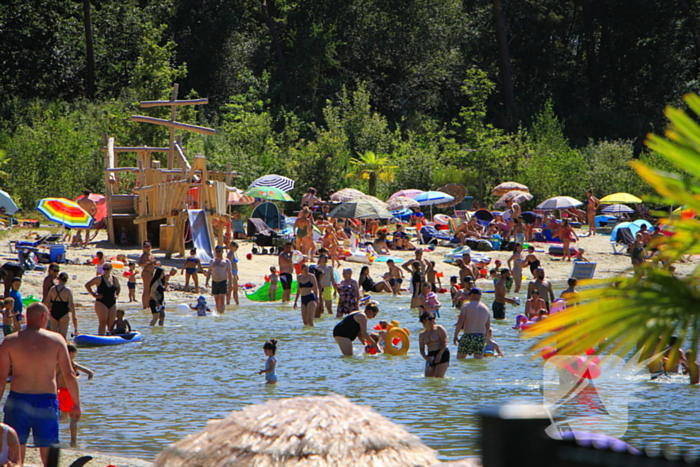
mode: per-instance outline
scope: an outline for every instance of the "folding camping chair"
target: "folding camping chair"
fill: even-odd
[[[594,275],[597,263],[595,262],[574,261],[572,267],[571,277],[581,280],[582,279],[592,279]]]
[[[614,254],[622,254],[626,252],[628,248],[634,244],[635,240],[634,236],[631,231],[629,227],[619,227],[615,235],[615,239],[611,239],[611,244]]]

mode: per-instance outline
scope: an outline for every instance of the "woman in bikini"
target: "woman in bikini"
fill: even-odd
[[[75,336],[79,334],[74,302],[72,291],[66,285],[68,278],[68,274],[63,272],[58,275],[58,284],[52,286],[44,300],[44,304],[48,307],[50,312],[51,330],[60,333],[66,339],[69,326],[69,314],[72,318]]]
[[[318,299],[314,291],[318,289],[318,284],[315,276],[309,273],[308,264],[301,264],[301,273],[297,276],[298,290],[294,303],[294,309],[297,309],[299,297],[301,296],[301,311],[303,323],[306,326],[314,326],[314,319],[316,310],[318,303]]]
[[[111,275],[112,265],[108,262],[103,267],[104,271],[103,275],[95,277],[86,283],[85,287],[89,294],[95,298],[95,312],[98,318],[98,335],[105,335],[107,330],[111,329],[112,325],[116,318],[116,306],[117,300],[120,290],[120,286],[117,278]],[[97,287],[94,291],[92,287]]]
[[[443,326],[435,324],[435,314],[426,311],[421,314],[419,318],[420,323],[424,326],[425,330],[419,334],[419,347],[421,355],[426,361],[424,375],[426,377],[444,377],[449,366],[450,356],[449,348],[447,346],[447,331]],[[427,347],[427,354],[425,350]]]
[[[521,288],[522,280],[522,270],[524,262],[522,256],[523,248],[521,243],[516,243],[515,248],[512,255],[507,261],[508,266],[511,271],[515,286],[514,293],[519,293]]]
[[[313,241],[313,226],[311,220],[311,213],[308,207],[304,207],[300,213],[294,225],[294,229],[296,232],[296,237],[295,248],[300,251],[311,259],[314,257],[315,249]]]
[[[571,262],[571,257],[570,246],[572,242],[578,242],[578,237],[575,232],[571,227],[569,223],[568,219],[564,219],[559,229],[553,234],[562,241],[563,247],[563,259]]]
[[[360,298],[359,284],[352,277],[352,268],[347,268],[342,271],[343,280],[338,285],[338,289],[339,299],[336,314],[336,318],[342,318],[343,316],[351,313],[358,309]]]
[[[194,284],[193,293],[199,293],[198,276],[199,273],[204,273],[201,263],[198,257],[196,256],[197,252],[196,248],[192,248],[190,251],[190,256],[187,257],[180,273],[185,273],[185,291],[188,290],[190,278],[192,278]]]
[[[589,188],[586,192],[586,213],[589,226],[589,235],[596,235],[596,227],[595,218],[597,210],[601,202],[593,194],[593,189]]]
[[[334,327],[333,335],[341,351],[344,356],[353,356],[353,341],[359,337],[361,343],[369,342],[370,347],[376,348],[376,346],[367,333],[367,321],[376,317],[379,312],[378,305],[374,302],[369,302],[363,311],[354,311],[348,315]]]
[[[369,274],[369,266],[363,266],[360,272],[359,284],[365,292],[372,293],[388,292],[392,292],[393,290],[389,282],[383,279],[379,282],[375,283],[372,279]]]

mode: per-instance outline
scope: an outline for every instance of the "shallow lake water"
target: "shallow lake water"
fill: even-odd
[[[221,316],[200,317],[175,311],[176,303],[170,302],[164,328],[149,328],[150,313],[125,306],[129,323],[143,334],[143,342],[110,347],[79,349],[77,361],[95,371],[94,380],[80,379],[84,415],[79,425],[79,448],[153,459],[165,446],[205,427],[207,420],[220,418],[247,405],[286,397],[340,394],[359,404],[367,405],[422,439],[445,460],[479,455],[478,409],[513,401],[536,404],[543,403],[543,360],[531,358],[530,341],[523,341],[511,326],[522,307],[509,307],[506,321],[493,323],[494,337],[507,357],[456,361],[456,347],[450,343],[452,358],[445,380],[423,378],[423,363],[416,344],[421,327],[406,295],[395,297],[379,294],[374,297],[380,303],[380,315],[369,323],[372,327],[380,320],[398,320],[411,331],[412,347],[406,357],[366,356],[356,343],[356,357],[342,358],[331,332],[337,321],[331,314],[317,320],[315,328],[303,328],[300,313],[289,305],[256,303],[243,299],[240,307],[231,307]],[[687,377],[676,376],[652,383],[644,373],[629,378],[637,385],[636,401],[629,404],[629,428],[623,439],[634,442],[655,442],[688,447],[700,445],[698,414],[700,407],[700,388],[687,385]],[[278,385],[268,387],[256,372],[265,365],[262,344],[269,338],[278,338]],[[438,323],[446,327],[451,339],[458,310],[444,306]],[[91,308],[78,311],[82,330],[91,330],[97,325]],[[626,405],[628,390],[623,386],[606,391]],[[61,438],[65,444],[68,439],[68,426],[63,422]],[[489,307],[493,297],[484,295]],[[442,301],[449,301],[449,295],[441,295]]]

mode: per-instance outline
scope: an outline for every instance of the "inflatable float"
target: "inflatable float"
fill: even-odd
[[[138,332],[132,332],[122,335],[116,335],[104,336],[84,334],[77,335],[73,339],[75,346],[107,346],[125,344],[135,342],[139,342],[141,339],[141,334]]]
[[[267,282],[254,292],[250,294],[246,293],[246,298],[252,301],[263,302],[269,302],[269,284]],[[280,282],[278,280],[278,286],[276,291],[275,300],[278,301],[282,299],[283,290]],[[292,282],[291,292],[290,296],[294,296],[297,292],[298,288],[297,281]]]
[[[395,264],[399,264],[404,262],[404,259],[400,257],[393,256],[387,255],[378,255],[375,260],[375,262],[386,262],[389,260],[393,260]]]
[[[384,352],[390,355],[397,356],[406,355],[410,347],[410,331],[405,328],[399,328],[399,321],[393,321],[388,326],[385,338],[385,343]]]

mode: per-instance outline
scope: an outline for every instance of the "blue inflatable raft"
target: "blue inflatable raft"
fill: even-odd
[[[141,334],[138,332],[133,332],[122,335],[101,336],[97,335],[81,334],[73,338],[74,344],[77,346],[107,346],[124,344],[133,342],[137,342],[141,340]]]

